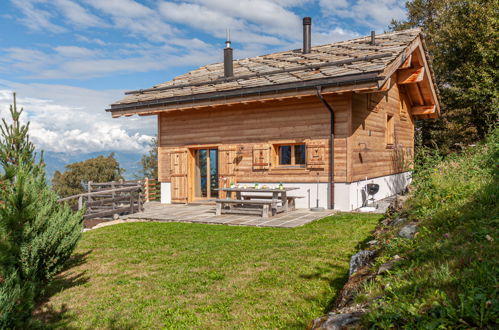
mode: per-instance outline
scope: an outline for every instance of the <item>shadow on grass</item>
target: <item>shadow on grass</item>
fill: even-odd
[[[71,315],[70,311],[65,304],[58,309],[51,305],[49,301],[52,296],[60,292],[76,286],[82,285],[88,282],[89,277],[87,276],[85,271],[75,273],[70,271],[75,267],[79,266],[85,263],[88,255],[93,251],[89,250],[86,252],[73,254],[66,263],[62,271],[52,281],[45,289],[43,294],[34,313],[34,317],[39,323],[40,328],[52,329],[59,328],[70,329],[69,324],[75,317]]]

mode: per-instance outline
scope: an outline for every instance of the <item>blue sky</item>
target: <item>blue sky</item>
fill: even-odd
[[[313,18],[313,44],[320,44],[367,35],[371,29],[383,33],[392,18],[401,19],[405,14],[403,0],[187,0],[180,1],[141,0],[0,0],[0,116],[4,116],[13,91],[17,91],[19,103],[25,108],[25,119],[31,121],[31,137],[38,147],[48,151],[70,153],[105,151],[131,151],[144,152],[156,128],[155,117],[112,119],[104,110],[111,103],[121,98],[123,91],[149,87],[206,64],[221,61],[226,29],[230,28],[236,59],[282,50],[299,48],[301,44],[301,18],[308,15]]]

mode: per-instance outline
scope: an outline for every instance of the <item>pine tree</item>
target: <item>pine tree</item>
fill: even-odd
[[[65,261],[69,258],[81,235],[83,213],[71,211],[68,205],[57,203],[57,196],[47,184],[42,160],[36,161],[35,147],[29,139],[29,124],[22,124],[20,120],[23,110],[18,111],[14,95],[14,104],[10,107],[11,123],[3,119],[0,131],[0,164],[4,172],[0,175],[1,188],[0,194],[0,328],[20,328],[29,325],[32,311],[37,300],[43,294],[43,290],[57,272],[61,270]]]

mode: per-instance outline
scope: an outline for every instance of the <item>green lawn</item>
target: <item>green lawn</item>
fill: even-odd
[[[299,228],[264,228],[176,223],[134,223],[105,227],[84,234],[70,266],[48,290],[50,296],[38,316],[54,326],[68,328],[249,328],[303,328],[311,320],[326,312],[336,293],[347,279],[349,256],[355,252],[358,244],[367,240],[380,215],[343,214],[330,217]]]

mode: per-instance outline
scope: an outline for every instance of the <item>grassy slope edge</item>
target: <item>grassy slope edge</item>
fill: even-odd
[[[403,210],[410,222],[419,222],[419,232],[413,241],[396,237],[396,229],[382,238],[383,248],[375,264],[379,265],[398,255],[403,258],[394,269],[387,274],[365,285],[362,292],[356,298],[358,302],[369,300],[371,310],[364,318],[365,324],[373,328],[403,327],[408,328],[497,328],[499,316],[498,285],[498,218],[499,130],[496,129],[484,143],[448,157],[427,156],[422,160],[423,165],[416,166],[414,177],[415,191]]]

